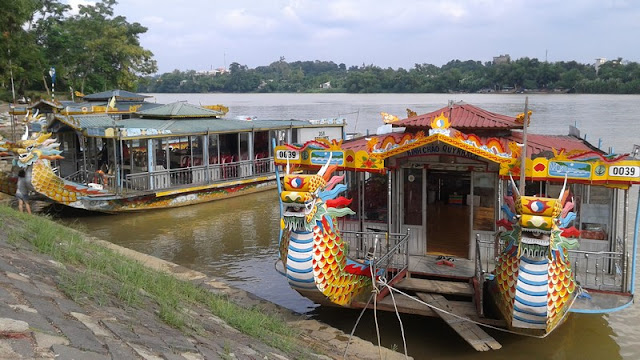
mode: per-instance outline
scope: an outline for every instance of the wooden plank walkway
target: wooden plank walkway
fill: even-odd
[[[452,315],[438,311],[434,311],[448,324],[467,342],[478,351],[498,350],[502,347],[499,343],[478,326],[478,325],[468,321],[460,319]],[[459,315],[449,303],[442,295],[435,294],[417,293],[418,297],[425,302],[440,309],[442,309],[454,314]]]
[[[431,293],[452,295],[472,297],[474,293],[473,287],[467,282],[449,281],[433,280],[414,278],[406,278],[395,284],[394,287],[403,290],[407,290],[425,293]]]

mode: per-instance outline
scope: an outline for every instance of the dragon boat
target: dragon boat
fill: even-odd
[[[286,170],[279,192],[282,215],[278,267],[293,290],[321,305],[358,309],[369,308],[442,318],[477,350],[499,349],[501,345],[481,329],[482,325],[539,338],[548,336],[573,313],[600,314],[622,310],[633,303],[639,210],[630,193],[640,181],[640,161],[635,154],[607,154],[580,137],[578,129],[572,128],[568,136],[526,134],[524,113],[514,117],[492,113],[469,104],[459,103],[422,115],[411,113],[407,119],[390,122],[399,131],[380,136],[342,140],[286,144],[276,147],[275,164]],[[636,225],[631,240],[628,230],[635,205]],[[522,147],[523,136],[529,139]]]
[[[110,213],[169,208],[194,204],[272,189],[276,188],[276,177],[273,160],[274,147],[268,139],[275,138],[282,142],[305,141],[323,137],[342,138],[345,121],[341,119],[299,120],[258,120],[246,121],[223,118],[228,108],[220,105],[202,107],[183,102],[160,104],[145,102],[147,96],[118,90],[84,96],[82,103],[41,101],[26,109],[27,131],[21,140],[11,141],[3,138],[0,143],[0,191],[11,195],[15,194],[17,167],[25,168],[32,188],[41,200],[74,208]]]

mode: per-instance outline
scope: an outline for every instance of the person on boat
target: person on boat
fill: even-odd
[[[31,215],[31,208],[29,202],[29,186],[28,182],[26,178],[26,173],[24,169],[20,169],[18,173],[17,189],[15,195],[18,200],[18,207],[20,212],[23,212],[23,207],[26,207],[27,212]]]

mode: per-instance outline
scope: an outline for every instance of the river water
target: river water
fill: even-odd
[[[276,191],[262,193],[176,209],[121,215],[72,214],[62,218],[64,222],[76,224],[93,235],[134,250],[145,253],[221,278],[234,285],[294,311],[307,314],[350,333],[360,312],[329,308],[319,308],[290,289],[285,279],[275,271],[279,218]],[[625,310],[608,315],[592,315],[572,314],[566,323],[545,339],[533,339],[487,330],[503,346],[502,350],[478,354],[441,320],[403,315],[402,319],[409,355],[419,359],[593,359],[640,358],[640,306],[635,304]],[[382,122],[380,112],[386,112],[404,119],[407,108],[421,114],[446,106],[449,100],[464,101],[490,111],[513,116],[524,111],[525,96],[509,94],[231,94],[156,94],[149,100],[163,103],[186,100],[193,104],[223,104],[230,107],[229,117],[256,116],[261,119],[309,119],[343,117],[348,121],[347,131],[364,133],[375,130]],[[597,145],[601,137],[603,149],[613,148],[614,152],[630,152],[634,144],[640,144],[640,96],[634,95],[529,95],[529,108],[533,111],[530,132],[567,135],[569,125],[576,125],[592,144]],[[379,313],[377,317],[383,346],[402,350],[403,344],[399,322],[393,313]],[[358,325],[356,335],[377,343],[376,328],[373,313],[369,310]],[[631,196],[633,205],[639,190],[635,186]],[[630,228],[635,216],[635,209],[631,209]],[[629,240],[634,237],[629,228]]]

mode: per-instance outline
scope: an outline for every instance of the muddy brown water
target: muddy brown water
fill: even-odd
[[[274,269],[277,253],[279,211],[275,190],[215,202],[168,210],[160,210],[134,214],[110,215],[65,212],[59,221],[77,224],[91,234],[117,244],[204,272],[294,311],[307,314],[350,333],[360,312],[333,308],[320,308],[290,289],[285,279]],[[409,354],[417,359],[592,359],[640,358],[640,307],[635,304],[625,310],[607,315],[572,314],[566,323],[545,339],[529,338],[488,330],[503,346],[502,350],[478,354],[440,320],[406,315],[401,316]],[[380,121],[380,111],[404,116],[406,108],[422,113],[445,106],[448,100],[462,100],[494,112],[512,115],[523,111],[524,95],[473,95],[388,94],[360,95],[338,94],[154,94],[158,102],[181,100],[205,104],[222,103],[232,108],[229,116],[254,115],[264,119],[283,118],[315,118],[345,116],[349,123],[346,131],[373,132]],[[531,132],[567,135],[569,125],[576,124],[591,143],[598,145],[598,138],[602,138],[604,150],[613,147],[615,152],[629,152],[634,144],[640,144],[640,119],[637,114],[640,96],[584,95],[531,95],[528,103],[533,110]],[[392,313],[377,313],[377,319],[382,345],[402,351],[403,341],[398,319]],[[375,319],[372,312],[367,312],[359,324],[355,335],[377,343]],[[635,218],[635,209],[631,209],[630,226]],[[631,193],[634,200],[638,192],[637,186]]]

